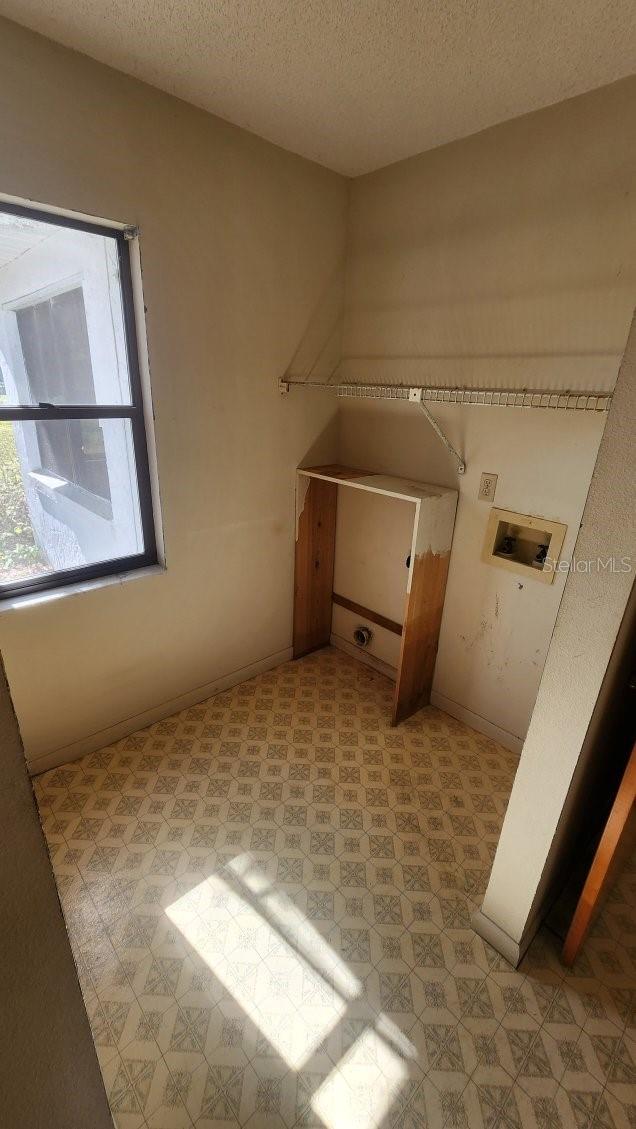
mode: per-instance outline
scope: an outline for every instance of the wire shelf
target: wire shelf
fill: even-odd
[[[340,398],[363,399],[399,400],[445,404],[458,404],[489,407],[513,407],[549,409],[553,410],[606,412],[610,408],[612,397],[608,392],[588,391],[513,389],[481,389],[428,387],[420,385],[391,385],[324,382],[293,381],[281,381],[281,389],[306,387],[332,389]]]

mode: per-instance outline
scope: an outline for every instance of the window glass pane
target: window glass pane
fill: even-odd
[[[29,389],[34,402],[91,404],[96,402],[83,292],[82,287],[75,287],[16,311],[18,332]]]
[[[143,541],[131,424],[127,419],[80,420],[0,421],[0,586],[64,570],[143,553]]]
[[[114,238],[0,212],[0,405],[129,404],[130,390],[117,245]]]
[[[60,476],[92,493],[109,500],[111,496],[103,432],[98,419],[73,419],[64,421],[43,421],[38,424],[36,432],[39,452],[39,468]]]

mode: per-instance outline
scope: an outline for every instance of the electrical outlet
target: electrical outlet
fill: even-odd
[[[497,474],[486,472],[482,472],[478,495],[478,499],[493,502],[498,478]]]
[[[409,389],[409,393],[408,398],[410,402],[422,402],[422,389],[418,387],[413,387]]]

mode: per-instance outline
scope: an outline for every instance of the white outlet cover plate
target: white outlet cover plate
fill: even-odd
[[[478,499],[493,503],[496,490],[498,475],[494,473],[486,472],[482,472],[481,477],[478,495]]]

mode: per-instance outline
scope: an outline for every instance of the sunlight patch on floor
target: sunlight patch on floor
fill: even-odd
[[[263,1034],[288,1066],[297,1070],[305,1064],[346,1012],[347,1001],[359,994],[362,986],[288,896],[276,890],[246,854],[233,860],[226,877],[214,873],[165,910],[170,919]]]
[[[378,1129],[407,1079],[407,1068],[404,1061],[374,1029],[368,1027],[350,1049],[341,1061],[338,1068],[331,1073],[313,1095],[310,1106],[328,1129],[350,1129],[355,1126],[365,1129]]]
[[[362,995],[362,985],[290,897],[274,887],[248,853],[231,860],[223,874],[213,874],[167,908],[165,912],[290,1069],[300,1071],[346,1015],[349,1005]],[[388,1016],[381,1015],[368,1024],[310,1098],[313,1111],[327,1129],[378,1129],[408,1076],[407,1059],[415,1055],[415,1048]]]

